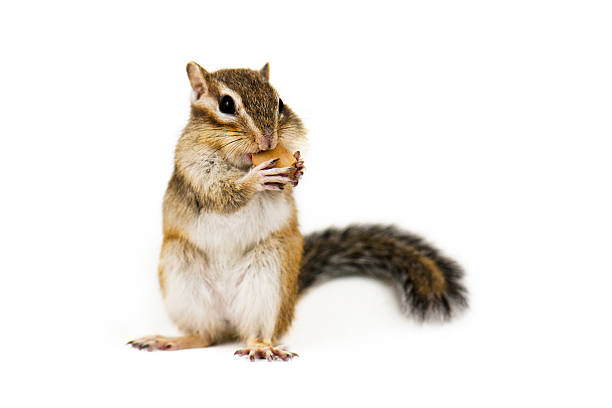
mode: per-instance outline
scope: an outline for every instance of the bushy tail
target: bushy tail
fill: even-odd
[[[423,320],[434,317],[448,318],[467,306],[467,292],[461,282],[463,271],[456,262],[440,254],[438,250],[419,237],[392,227],[372,225],[357,225],[342,229],[332,228],[306,236],[302,264],[299,279],[300,292],[314,284],[327,278],[351,275],[364,275],[391,281],[399,290],[403,311]]]

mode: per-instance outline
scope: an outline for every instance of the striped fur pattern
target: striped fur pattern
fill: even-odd
[[[186,66],[192,89],[191,116],[178,142],[175,153],[175,169],[164,198],[163,213],[163,242],[158,273],[162,292],[170,317],[184,333],[182,337],[148,336],[129,341],[133,347],[149,350],[176,350],[206,346],[238,337],[247,345],[235,353],[252,359],[288,360],[297,355],[274,344],[291,326],[298,293],[323,278],[351,274],[369,275],[394,281],[400,289],[403,307],[422,319],[436,315],[448,317],[467,305],[466,292],[460,281],[462,274],[460,267],[417,237],[390,227],[356,226],[342,230],[332,229],[308,236],[304,243],[298,227],[297,211],[292,193],[304,168],[298,151],[306,141],[306,132],[300,119],[285,105],[269,82],[269,65],[265,65],[260,71],[237,69],[208,72],[193,61]],[[275,147],[279,143],[296,154],[296,163],[287,168],[276,168],[274,159],[253,167],[252,155]],[[232,100],[232,109],[221,108],[228,97]]]
[[[463,274],[462,268],[454,261],[444,256],[434,247],[417,236],[390,226],[366,225],[356,225],[343,229],[332,228],[306,236],[299,280],[300,293],[314,284],[330,278],[351,275],[364,275],[386,280],[394,284],[399,291],[402,310],[420,320],[437,319],[448,319],[467,307],[467,292],[461,281]]]

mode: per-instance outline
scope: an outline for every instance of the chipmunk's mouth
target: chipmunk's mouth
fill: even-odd
[[[256,153],[247,153],[242,156],[243,163],[244,166],[248,167],[252,167],[253,165],[253,155]]]
[[[257,151],[252,153],[248,153],[245,155],[246,159],[249,163],[250,164],[252,164],[253,156],[253,155],[257,154],[261,152],[262,151],[258,149]]]
[[[248,153],[241,155],[241,159],[239,160],[244,161],[242,162],[249,165],[247,166],[253,166],[253,156],[261,152],[262,151],[258,150],[257,151],[252,153]]]

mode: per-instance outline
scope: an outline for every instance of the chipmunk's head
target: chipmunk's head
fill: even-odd
[[[299,149],[305,140],[305,130],[300,119],[285,105],[275,89],[269,84],[269,64],[258,71],[247,69],[225,69],[210,73],[193,61],[187,64],[187,72],[192,89],[192,114],[188,130],[197,133],[197,142],[205,144],[224,156],[228,160],[241,167],[250,165],[251,154],[275,148],[279,142],[291,151]]]

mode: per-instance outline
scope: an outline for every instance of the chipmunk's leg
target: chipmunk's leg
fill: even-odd
[[[127,342],[134,347],[150,351],[157,350],[178,350],[192,348],[206,347],[217,341],[224,328],[223,319],[218,308],[214,307],[215,301],[214,292],[205,278],[207,262],[205,255],[187,240],[179,236],[173,236],[165,235],[162,247],[159,268],[160,285],[165,303],[171,318],[185,335],[180,337],[168,337],[159,335],[147,336]]]
[[[286,361],[298,355],[288,351],[283,347],[273,347],[273,340],[282,335],[292,320],[297,288],[297,282],[302,246],[302,239],[297,230],[297,222],[293,219],[287,226],[280,230],[265,242],[259,245],[245,256],[244,269],[238,274],[241,278],[237,287],[238,292],[232,305],[232,317],[239,336],[247,341],[246,347],[236,351],[235,355],[248,356],[251,361],[259,359]]]
[[[160,350],[164,351],[177,350],[192,348],[200,348],[207,347],[212,344],[205,338],[197,336],[168,337],[159,335],[152,335],[139,338],[128,342],[127,344],[132,346],[141,350],[145,349],[148,351]]]

